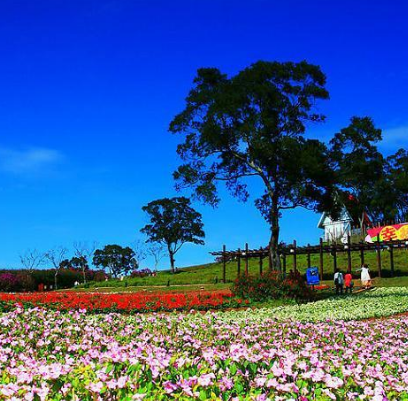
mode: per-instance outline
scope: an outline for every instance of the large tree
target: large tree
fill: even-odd
[[[386,169],[385,173],[389,183],[388,188],[393,197],[394,202],[394,219],[401,221],[408,221],[408,151],[404,149],[399,149],[395,154],[388,157],[386,161]]]
[[[94,252],[93,263],[96,266],[104,269],[108,269],[111,274],[116,277],[121,274],[126,274],[133,270],[138,268],[137,262],[134,257],[135,255],[133,250],[129,247],[122,247],[118,245],[107,245],[102,249],[98,249]]]
[[[203,238],[205,237],[201,214],[192,208],[190,200],[184,197],[177,197],[173,198],[166,198],[153,201],[142,208],[149,216],[151,222],[141,229],[142,233],[146,234],[148,238],[148,242],[163,244],[167,249],[170,260],[171,270],[174,274],[175,268],[175,255],[185,243],[192,243],[202,245],[204,244]]]
[[[359,215],[361,226],[363,222],[363,213],[367,212],[374,221],[404,220],[408,211],[408,152],[401,149],[395,154],[385,158],[378,148],[378,144],[382,139],[382,130],[376,127],[371,117],[352,117],[349,125],[336,133],[330,143],[330,155],[336,175],[339,197],[353,216]]]
[[[382,131],[375,127],[373,120],[368,117],[352,117],[349,125],[334,135],[330,142],[330,154],[334,169],[336,173],[336,179],[338,186],[338,196],[340,200],[354,216],[359,216],[360,224],[363,225],[363,213],[369,210],[372,217],[378,213],[382,208],[380,204],[375,204],[375,201],[379,199],[377,192],[382,190],[380,183],[384,178],[384,159],[381,153],[378,151],[377,144],[382,138]]]
[[[184,142],[179,145],[177,151],[183,162],[174,174],[177,189],[190,187],[195,197],[214,206],[218,204],[217,182],[225,182],[232,195],[244,201],[249,198],[248,177],[257,177],[263,188],[263,194],[254,202],[271,228],[269,245],[271,266],[280,269],[278,249],[280,230],[280,218],[283,210],[303,207],[317,211],[333,209],[333,176],[328,160],[328,151],[324,143],[305,137],[306,125],[323,121],[325,117],[315,110],[316,101],[330,97],[325,87],[326,79],[319,67],[303,61],[299,63],[257,62],[230,78],[215,68],[199,69],[193,86],[186,100],[185,109],[170,123],[170,131],[184,135]]]

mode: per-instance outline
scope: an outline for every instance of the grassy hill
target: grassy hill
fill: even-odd
[[[202,265],[193,266],[180,269],[177,273],[172,274],[168,271],[159,271],[156,277],[134,278],[128,278],[122,281],[118,280],[111,280],[107,282],[95,282],[88,285],[92,288],[101,287],[123,287],[142,286],[146,287],[153,286],[200,285],[201,284],[206,285],[225,287],[221,285],[222,275],[222,263],[211,263]],[[399,276],[408,276],[408,250],[396,250],[394,252],[395,273]],[[324,255],[324,271],[326,280],[331,280],[333,275],[333,257],[329,255]],[[237,275],[237,261],[227,262],[226,275],[227,283],[232,283]],[[377,275],[376,252],[365,252],[365,262],[369,264],[373,277]],[[383,277],[390,277],[390,261],[389,252],[385,250],[381,252],[382,260],[382,265]],[[337,266],[344,271],[347,269],[347,253],[337,253]],[[360,260],[359,253],[356,252],[352,254],[352,271],[357,278],[360,273],[356,271],[360,266]],[[301,273],[306,272],[307,262],[306,255],[298,255],[297,260],[297,266]],[[258,259],[249,259],[249,274],[259,274],[259,263]],[[311,264],[315,266],[319,266],[319,255],[311,255]],[[293,258],[287,257],[287,271],[293,268]],[[264,259],[264,272],[268,269],[267,260]],[[245,266],[242,260],[241,265],[241,271],[244,271]],[[391,282],[399,283],[402,279],[394,279]]]

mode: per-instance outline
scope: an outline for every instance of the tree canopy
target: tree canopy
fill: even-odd
[[[255,204],[271,227],[270,250],[271,265],[280,268],[278,248],[280,230],[279,221],[282,211],[300,206],[317,211],[334,209],[333,194],[335,188],[326,145],[322,141],[306,138],[305,133],[308,124],[324,121],[325,116],[316,111],[315,105],[320,100],[328,99],[329,95],[325,87],[326,78],[319,67],[305,62],[295,63],[261,62],[252,65],[230,78],[215,68],[206,68],[198,70],[193,86],[187,98],[184,110],[174,118],[170,125],[170,132],[182,134],[185,140],[176,149],[183,162],[174,174],[177,188],[191,188],[195,198],[215,206],[219,202],[217,182],[224,182],[232,195],[243,201],[250,197],[246,178],[256,176],[264,189],[264,194],[255,200]]]
[[[142,233],[146,234],[148,238],[148,242],[164,244],[168,251],[172,273],[175,269],[175,261],[174,256],[186,242],[200,245],[204,244],[203,238],[205,237],[201,214],[192,208],[190,200],[184,197],[175,197],[173,198],[165,198],[153,201],[145,206],[141,209],[149,215],[150,223],[140,230]]]
[[[408,175],[407,171],[408,163],[408,152],[402,149],[395,154],[386,158],[378,149],[378,144],[382,139],[382,130],[376,127],[372,119],[368,117],[352,117],[349,125],[336,133],[330,143],[330,155],[336,177],[336,183],[341,200],[353,214],[362,216],[362,212],[367,212],[374,221],[406,220],[408,211]],[[350,194],[355,201],[349,202]]]
[[[117,277],[121,274],[126,274],[133,270],[138,268],[137,262],[134,258],[134,251],[129,247],[122,247],[118,245],[107,245],[102,249],[97,249],[94,254],[93,261],[94,265],[101,268],[106,269],[115,277]]]
[[[390,190],[394,201],[394,218],[401,221],[408,221],[408,151],[405,149],[399,149],[395,154],[388,157],[386,161],[386,176],[389,181],[388,189]]]

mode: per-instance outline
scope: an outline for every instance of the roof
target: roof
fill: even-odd
[[[347,207],[343,206],[340,216],[336,221],[343,221],[350,222],[354,221],[350,214],[346,208]],[[326,218],[330,218],[330,217],[329,213],[325,212],[323,212],[319,220],[317,227],[323,229],[324,229],[324,224],[323,224]]]

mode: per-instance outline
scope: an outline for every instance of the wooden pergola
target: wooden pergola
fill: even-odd
[[[287,258],[293,258],[293,268],[297,272],[297,255],[307,255],[307,267],[311,267],[311,254],[319,254],[319,262],[320,278],[323,279],[324,269],[324,254],[331,254],[333,257],[333,271],[337,270],[337,254],[343,252],[347,252],[347,270],[351,272],[352,266],[352,253],[358,251],[362,265],[365,263],[365,251],[376,251],[376,255],[378,272],[378,276],[382,277],[382,258],[381,251],[385,249],[389,251],[390,258],[391,276],[393,277],[395,272],[394,265],[394,249],[408,249],[408,240],[399,240],[370,243],[362,242],[356,243],[352,243],[349,236],[346,243],[328,244],[324,244],[321,238],[319,245],[310,245],[298,247],[295,240],[292,244],[277,249],[282,261],[282,271],[286,273]],[[212,255],[221,258],[223,267],[222,276],[222,281],[226,283],[226,262],[237,260],[237,275],[241,275],[241,262],[244,262],[245,273],[248,274],[249,266],[249,259],[259,258],[259,273],[263,274],[263,259],[269,257],[269,251],[268,247],[255,249],[250,249],[247,243],[244,248],[231,251],[227,251],[224,244],[222,251],[211,252]]]

